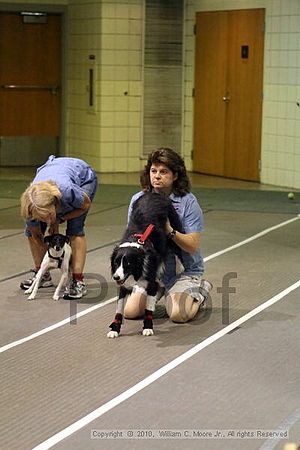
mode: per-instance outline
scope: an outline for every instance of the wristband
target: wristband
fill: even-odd
[[[169,238],[174,239],[176,235],[176,230],[172,229],[172,230],[168,235]]]

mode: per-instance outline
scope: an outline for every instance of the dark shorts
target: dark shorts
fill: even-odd
[[[85,236],[84,228],[85,220],[88,214],[84,214],[78,217],[67,221],[66,235],[71,236]],[[41,233],[45,234],[47,227],[47,223],[36,220],[26,220],[25,232],[24,233],[26,237],[31,237],[32,235],[30,228],[34,228],[38,227]],[[97,176],[94,180],[82,186],[82,189],[86,192],[89,197],[91,201],[93,201],[97,188],[98,180],[97,182]]]

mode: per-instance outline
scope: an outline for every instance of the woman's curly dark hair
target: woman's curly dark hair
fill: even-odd
[[[144,169],[141,173],[140,177],[140,181],[143,191],[149,191],[153,188],[150,183],[150,169],[153,164],[157,165],[159,164],[163,164],[169,168],[173,173],[173,174],[177,174],[177,179],[173,183],[172,192],[179,196],[183,196],[188,193],[189,193],[191,188],[190,181],[187,174],[185,165],[184,161],[179,154],[170,148],[162,147],[155,150],[149,154],[147,162]]]

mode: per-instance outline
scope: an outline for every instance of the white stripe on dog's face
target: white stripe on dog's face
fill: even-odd
[[[125,276],[124,272],[123,261],[124,257],[123,256],[120,264],[116,271],[114,272],[113,277],[113,278],[117,278],[121,280],[123,280]]]
[[[127,242],[122,244],[118,247],[122,248],[127,247],[132,247],[139,248],[142,246],[137,243],[129,242]]]
[[[119,266],[113,275],[113,279],[120,285],[120,284],[127,288],[130,288],[134,286],[136,282],[133,276],[131,275],[125,274],[124,269],[123,263],[124,259],[124,255]],[[126,281],[125,279],[126,277]]]
[[[113,275],[113,279],[120,285],[124,285],[124,287],[128,288],[132,288],[136,283],[135,279],[134,279],[133,275],[126,273],[125,274],[124,265],[124,255],[122,258],[119,266],[116,270]]]

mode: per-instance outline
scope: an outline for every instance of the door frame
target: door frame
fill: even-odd
[[[67,103],[66,90],[67,80],[66,76],[67,70],[66,71],[68,58],[67,57],[67,23],[68,5],[57,5],[29,4],[25,2],[23,3],[17,3],[19,4],[0,3],[0,12],[15,13],[19,13],[22,11],[27,11],[38,12],[40,11],[51,14],[59,14],[61,17],[61,92],[60,115],[60,125],[59,146],[58,151],[61,156],[65,155],[67,146],[66,139],[66,132],[67,124],[66,120],[67,114]]]

